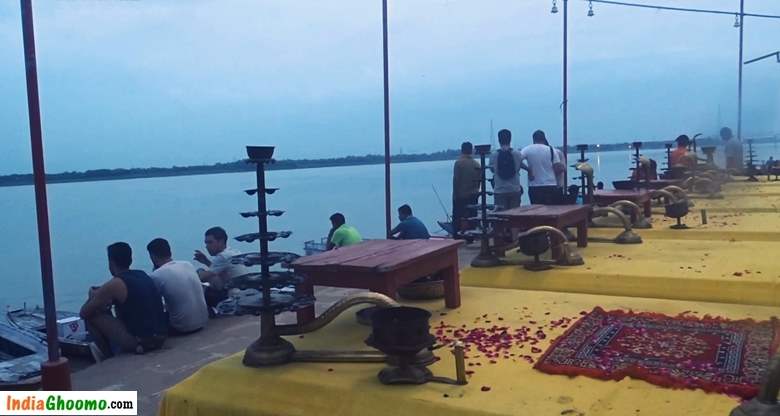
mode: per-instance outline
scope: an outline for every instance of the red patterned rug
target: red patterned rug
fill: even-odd
[[[644,380],[663,387],[697,389],[739,396],[748,399],[756,395],[772,354],[777,350],[778,336],[777,320],[757,322],[752,320],[733,321],[721,318],[680,316],[672,317],[658,314],[617,311],[608,312],[596,307],[555,340],[533,368],[546,373],[573,376],[581,375],[606,380],[618,380],[628,377]]]

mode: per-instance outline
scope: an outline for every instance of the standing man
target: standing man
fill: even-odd
[[[733,134],[731,129],[727,127],[723,127],[720,131],[720,135],[724,145],[724,150],[726,165],[726,170],[733,169],[741,173],[743,169],[743,162],[744,158],[743,153],[743,147],[741,141],[733,137]]]
[[[132,262],[132,249],[126,242],[117,242],[107,247],[109,270],[113,278],[99,287],[92,287],[89,291],[89,298],[80,311],[80,317],[85,320],[89,332],[104,357],[111,357],[116,352],[126,352],[140,354],[160,348],[166,339],[167,330],[161,297],[152,279],[143,271],[130,269]],[[116,317],[112,312],[113,307]]]
[[[207,305],[214,309],[218,303],[227,297],[227,290],[225,286],[231,278],[247,273],[242,264],[231,264],[231,258],[242,253],[227,247],[227,240],[228,238],[225,230],[220,227],[212,227],[205,232],[204,243],[211,259],[199,250],[195,250],[194,260],[206,266],[205,268],[199,268],[197,272],[201,282],[208,284],[204,292]],[[215,313],[212,309],[211,313]]]
[[[521,153],[523,158],[528,162],[530,170],[528,185],[529,185],[529,198],[532,204],[555,205],[561,200],[561,192],[557,180],[557,174],[565,169],[559,156],[549,144],[543,131],[538,130],[533,133],[533,143],[522,149]]]
[[[511,148],[511,133],[508,129],[503,129],[498,132],[498,140],[501,147],[491,154],[490,159],[490,167],[494,174],[493,182],[494,198],[494,202],[498,210],[505,210],[518,207],[520,206],[523,189],[520,183],[519,174],[520,168],[529,172],[529,179],[535,173],[525,165],[523,155],[518,151]]]
[[[461,155],[455,163],[453,173],[453,206],[452,210],[453,214],[452,225],[454,230],[454,234],[457,236],[461,228],[462,223],[465,218],[476,217],[477,211],[475,208],[469,209],[468,205],[477,205],[479,196],[481,176],[480,165],[473,157],[473,144],[467,141],[462,143],[461,148]]]
[[[172,333],[186,334],[198,331],[206,325],[209,316],[200,279],[194,267],[189,262],[173,260],[169,243],[165,239],[156,238],[147,245],[147,249],[154,268],[150,276],[164,299],[168,318],[169,327]]]

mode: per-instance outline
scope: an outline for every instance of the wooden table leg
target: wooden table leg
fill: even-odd
[[[454,263],[450,266],[442,271],[445,296],[445,306],[448,308],[457,308],[461,305],[460,292],[460,286],[459,273],[457,261],[457,257],[455,255]]]
[[[508,232],[511,236],[512,231],[511,227],[507,227],[499,222],[494,224],[494,231],[492,251],[498,257],[505,257],[507,246],[511,246],[505,242],[503,236]]]
[[[549,236],[551,257],[553,261],[557,261],[560,256],[561,256],[563,245],[567,242],[563,241],[559,241],[559,236],[550,234]],[[563,232],[564,227],[556,227]]]
[[[644,211],[644,215],[646,218],[650,218],[652,215],[651,203],[651,199],[648,198],[644,203],[643,205]]]
[[[588,220],[589,219],[585,218],[577,224],[577,243],[578,247],[587,247]]]
[[[297,311],[297,323],[302,324],[313,321],[315,318],[315,310],[314,305],[301,309]],[[309,295],[313,296],[314,290],[312,282],[309,278],[305,278],[303,282],[296,286],[296,293],[301,294]]]
[[[381,278],[382,281],[380,286],[370,290],[381,293],[393,299],[398,300],[398,295],[397,293],[398,289],[398,285],[396,279],[392,276],[388,276],[386,275]]]

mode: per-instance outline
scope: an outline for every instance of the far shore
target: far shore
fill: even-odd
[[[47,174],[47,184],[137,179],[148,178],[205,175],[254,171],[254,166],[242,161],[210,165],[163,168],[101,169],[80,172],[71,172]],[[366,155],[324,159],[278,160],[269,166],[269,170],[282,170],[324,168],[330,167],[376,165],[384,163],[384,155]],[[455,160],[460,155],[458,150],[451,149],[438,152],[421,154],[398,154],[391,157],[392,164]],[[29,186],[33,184],[33,174],[0,175],[0,187]],[[590,145],[588,153],[598,152],[625,151],[631,147],[630,143]],[[660,141],[643,142],[642,150],[662,150],[670,142]],[[718,145],[719,139],[707,138],[699,140],[699,147]],[[754,144],[777,142],[777,136],[753,139]],[[576,146],[569,146],[570,159],[580,153]]]

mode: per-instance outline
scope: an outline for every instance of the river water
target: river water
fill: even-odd
[[[224,226],[230,237],[257,230],[256,219],[242,219],[237,212],[256,210],[256,200],[240,191],[255,187],[254,173],[225,174],[57,184],[48,187],[56,293],[58,308],[77,310],[83,301],[89,286],[101,284],[109,278],[105,249],[112,242],[125,240],[134,248],[134,267],[149,270],[151,265],[144,247],[152,238],[163,237],[171,243],[175,258],[190,260],[195,249],[202,249],[203,231],[214,225]],[[292,230],[291,238],[271,243],[272,249],[302,253],[304,240],[317,240],[326,235],[330,225],[327,217],[338,210],[366,237],[381,238],[384,233],[384,169],[382,165],[372,165],[278,171],[268,172],[267,185],[281,189],[269,197],[269,208],[287,211],[282,217],[270,217],[270,230]],[[0,252],[4,284],[0,296],[0,305],[14,306],[42,304],[33,187],[0,187],[0,226],[2,241]],[[446,218],[434,188],[450,212],[452,161],[401,164],[392,165],[392,202],[394,208],[407,202],[433,233],[439,229],[435,222]],[[611,181],[625,178],[631,165],[629,149],[615,152],[591,152],[588,156],[595,168],[597,179],[609,185]],[[760,161],[779,153],[776,143],[755,146]],[[230,245],[241,251],[256,251],[256,245],[231,241]],[[645,152],[663,167],[665,158],[662,150]],[[525,195],[522,204],[529,203]],[[571,169],[569,176],[577,176]]]

